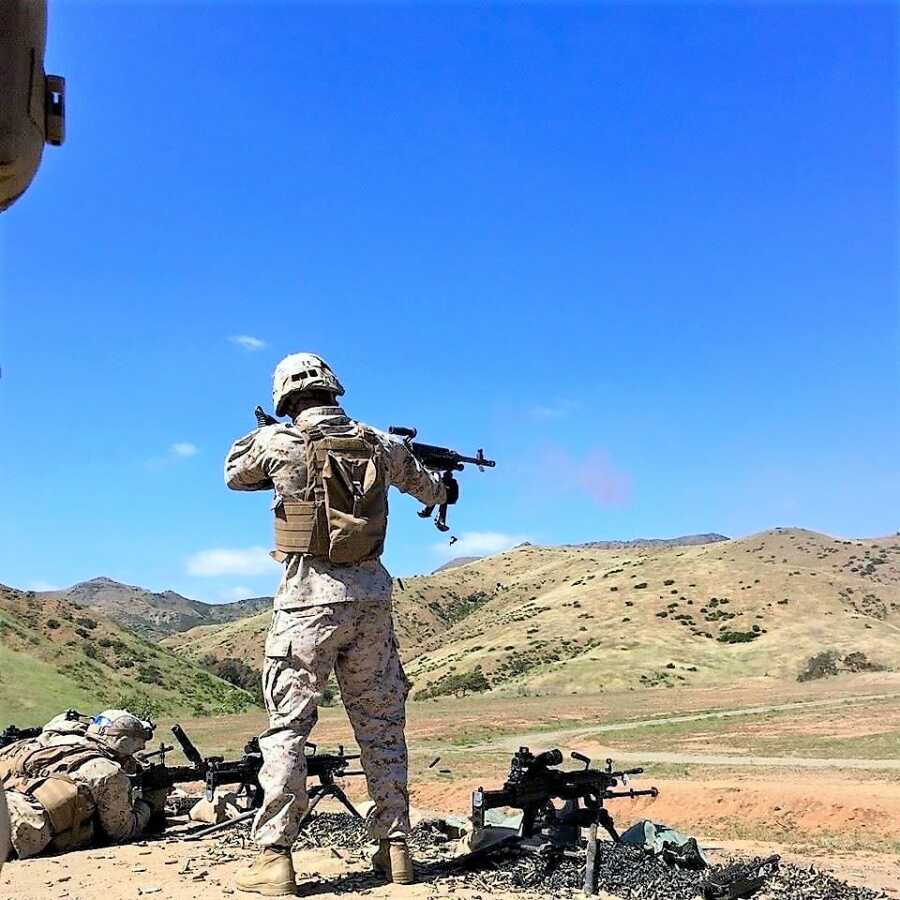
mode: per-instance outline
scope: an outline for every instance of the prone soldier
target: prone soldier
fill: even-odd
[[[134,755],[143,750],[152,734],[152,725],[123,710],[108,710],[93,718],[86,727],[79,727],[76,720],[60,716],[54,718],[40,735],[13,743],[0,750],[0,779],[9,808],[12,850],[20,860],[48,851],[55,852],[86,847],[98,836],[120,843],[139,837],[154,816],[163,812],[167,791],[150,792],[136,798],[130,776],[140,769]]]
[[[270,895],[295,894],[296,882],[290,851],[308,803],[304,746],[317,718],[317,708],[333,669],[336,673],[342,698],[361,751],[361,763],[375,807],[369,830],[380,846],[372,861],[376,871],[396,883],[412,883],[414,875],[406,840],[409,830],[405,702],[410,688],[399,657],[391,613],[392,580],[380,560],[386,534],[388,489],[392,485],[431,506],[457,501],[459,488],[450,473],[442,477],[426,468],[407,445],[350,418],[336,402],[345,390],[326,362],[314,354],[301,353],[285,357],[275,369],[273,393],[276,415],[289,415],[291,422],[266,424],[234,443],[226,459],[225,481],[234,490],[275,490],[275,559],[285,567],[276,595],[274,617],[266,642],[263,685],[270,726],[258,739],[264,759],[259,778],[265,796],[252,833],[262,850],[251,868],[237,877],[239,890]]]

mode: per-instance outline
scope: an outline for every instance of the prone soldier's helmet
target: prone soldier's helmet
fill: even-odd
[[[328,392],[340,397],[345,393],[344,388],[326,362],[317,355],[309,353],[296,353],[286,357],[276,366],[273,382],[273,399],[276,415],[283,415],[285,411],[285,400],[291,393],[318,390]]]
[[[131,756],[145,748],[148,741],[152,738],[154,727],[151,723],[142,720],[125,710],[109,709],[94,717],[85,733],[120,757]]]

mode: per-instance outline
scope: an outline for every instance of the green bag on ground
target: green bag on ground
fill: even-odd
[[[631,826],[621,837],[622,843],[637,846],[658,857],[670,865],[685,869],[704,869],[710,864],[698,844],[695,838],[686,836],[668,826],[647,820],[643,820]]]

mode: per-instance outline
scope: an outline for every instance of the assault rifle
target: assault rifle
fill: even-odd
[[[252,818],[262,803],[263,792],[259,782],[259,773],[263,761],[258,739],[254,737],[245,746],[243,755],[238,760],[227,760],[220,756],[203,757],[181,726],[177,724],[171,729],[190,765],[186,766],[167,766],[164,756],[174,748],[163,745],[143,758],[159,757],[161,761],[144,767],[135,778],[142,789],[148,791],[170,788],[179,783],[204,781],[206,800],[213,800],[218,787],[229,785],[238,785],[238,795],[244,798],[248,807],[246,812],[234,819],[191,834],[187,839],[196,840]],[[308,742],[306,746],[307,775],[318,779],[319,783],[309,788],[310,806],[301,823],[305,823],[315,806],[327,795],[341,802],[355,818],[362,818],[335,780],[347,776],[362,775],[362,771],[349,771],[349,764],[359,756],[346,754],[341,746],[336,754],[319,753],[316,745]]]
[[[484,827],[486,810],[509,807],[522,810],[522,818],[516,841],[520,843],[539,834],[547,834],[553,843],[561,840],[577,847],[581,828],[590,828],[587,850],[584,887],[585,893],[596,894],[596,843],[598,826],[603,827],[617,844],[621,839],[605,806],[605,800],[621,798],[658,797],[658,789],[654,787],[644,790],[626,789],[630,776],[642,774],[642,768],[615,771],[609,758],[604,769],[590,769],[591,759],[574,751],[571,757],[585,765],[581,770],[568,771],[555,768],[563,763],[563,753],[557,749],[549,750],[534,756],[527,747],[521,747],[513,757],[509,774],[501,790],[478,789],[472,796],[472,821],[476,830]],[[552,800],[562,800],[566,803],[560,810],[555,807]]]
[[[420,443],[413,440],[417,435],[417,429],[399,426],[389,426],[389,433],[402,438],[415,457],[428,469],[444,473],[444,481],[449,484],[453,482],[452,472],[463,470],[466,464],[476,465],[482,472],[485,467],[494,468],[497,462],[486,458],[482,449],[479,449],[475,457],[465,456],[449,448]],[[434,520],[438,530],[445,532],[449,530],[446,520],[447,516],[447,503],[440,505],[438,513]],[[423,518],[430,518],[435,506],[426,506],[417,514]]]
[[[453,482],[452,472],[463,471],[466,464],[475,465],[482,471],[486,468],[496,468],[496,461],[485,458],[483,449],[479,449],[474,457],[463,455],[449,448],[416,442],[417,429],[403,426],[390,426],[388,430],[391,435],[400,437],[416,458],[428,469],[443,473],[443,479],[448,485]],[[278,419],[265,412],[261,406],[256,406],[254,413],[259,428],[279,423]],[[434,520],[438,530],[445,532],[449,530],[447,523],[447,503],[440,505],[438,513]],[[417,514],[423,518],[430,518],[434,511],[434,506],[427,506]]]
[[[0,749],[4,748],[18,741],[32,739],[38,737],[44,731],[42,726],[21,729],[14,725],[10,725],[0,733]],[[73,709],[68,709],[65,713],[65,719],[69,721],[74,721],[83,718],[80,713]]]
[[[0,733],[0,749],[4,748],[19,741],[38,737],[42,731],[41,727],[26,728],[21,729],[14,725],[10,725]]]

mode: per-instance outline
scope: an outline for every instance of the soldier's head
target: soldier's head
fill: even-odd
[[[286,415],[295,416],[305,408],[334,405],[337,397],[344,394],[344,388],[326,362],[319,356],[309,353],[297,353],[286,357],[276,366],[273,382],[273,399],[276,415]]]
[[[125,710],[111,709],[103,712],[93,718],[87,730],[87,735],[111,751],[116,757],[124,758],[132,756],[145,748],[148,741],[152,738],[154,727],[152,723],[144,721]]]

